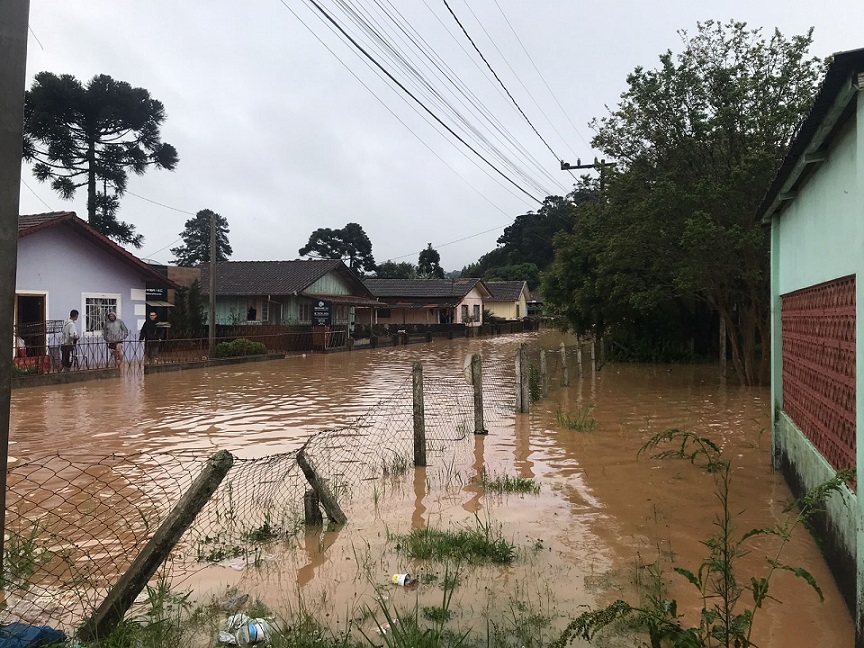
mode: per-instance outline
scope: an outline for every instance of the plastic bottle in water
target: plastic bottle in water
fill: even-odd
[[[268,623],[262,619],[255,619],[243,624],[236,632],[235,636],[238,646],[244,647],[263,642],[270,638],[270,627]]]

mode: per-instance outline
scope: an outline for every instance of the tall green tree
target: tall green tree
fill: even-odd
[[[372,244],[368,236],[360,225],[356,223],[349,223],[341,229],[319,228],[312,232],[306,245],[299,249],[300,256],[309,256],[325,259],[340,259],[345,260],[351,269],[361,273],[374,271],[376,266],[372,252]]]
[[[417,271],[418,275],[424,278],[430,278],[443,279],[445,274],[443,269],[440,265],[440,255],[438,251],[432,247],[430,242],[426,248],[419,253],[418,260]]]
[[[376,278],[385,279],[413,279],[417,278],[417,268],[409,262],[399,262],[387,261],[377,265],[375,272]]]
[[[170,250],[175,257],[175,263],[180,266],[193,266],[210,261],[211,229],[211,218],[215,216],[216,228],[216,261],[223,261],[230,257],[233,251],[228,241],[229,226],[226,218],[208,209],[198,211],[195,217],[186,221],[184,230],[180,234],[183,244]]]
[[[572,236],[558,236],[556,262],[545,277],[544,292],[557,308],[566,309],[571,323],[578,329],[602,329],[683,309],[698,309],[702,303],[725,323],[734,368],[742,382],[753,385],[767,379],[770,357],[768,326],[768,244],[766,231],[752,218],[784,154],[788,140],[809,109],[822,66],[808,54],[813,32],[788,38],[776,31],[769,38],[740,22],[698,24],[695,34],[681,33],[683,48],[679,54],[664,53],[656,70],[637,68],[627,78],[628,88],[608,116],[594,122],[596,133],[593,145],[618,163],[617,173],[607,178],[604,201],[576,217],[580,222]]]
[[[52,188],[64,199],[71,199],[79,187],[87,186],[87,219],[97,230],[116,241],[140,247],[144,241],[133,225],[118,220],[119,199],[126,191],[129,171],[142,176],[150,167],[173,170],[178,162],[176,148],[161,141],[161,126],[166,117],[163,104],[151,97],[148,91],[104,75],[96,75],[85,85],[71,75],[56,75],[49,72],[38,73],[30,90],[26,94],[23,156],[25,160],[33,163],[33,175],[42,182],[50,181]]]

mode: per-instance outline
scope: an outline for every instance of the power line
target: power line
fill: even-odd
[[[481,192],[455,169],[430,146],[376,94],[372,88],[368,85],[317,35],[293,9],[286,5],[286,7],[306,28],[340,63],[377,101],[425,147],[461,180],[483,199],[503,214],[508,215],[504,210]],[[476,165],[474,160],[466,156],[464,157]],[[485,169],[477,165],[483,172],[488,174]]]
[[[436,250],[466,240],[497,230],[511,224],[507,223],[483,231],[478,233],[474,234],[452,241],[442,244],[433,246]],[[392,261],[418,255],[423,250],[416,252],[407,254],[387,259],[387,261]]]
[[[536,202],[541,203],[543,202],[523,188],[492,163],[449,126],[445,123],[373,57],[352,37],[330,15],[316,0],[306,0],[332,24],[365,56],[375,65],[395,84],[406,94],[410,97],[454,137],[492,168],[496,172],[520,191]],[[279,0],[284,6],[285,0]]]
[[[53,208],[33,190],[33,188],[26,182],[22,175],[21,181],[24,186],[29,189],[32,194],[47,208],[53,211]]]
[[[494,0],[497,7],[504,18],[508,26],[519,44],[552,97],[578,136],[586,146],[590,147],[590,145],[586,140],[570,118],[569,114],[564,108],[551,88],[542,73],[539,69],[515,30],[509,20],[499,3],[498,0]]]
[[[192,215],[194,216],[197,215],[196,213],[170,206],[148,198],[139,195],[127,190],[123,193],[129,194],[147,202],[160,206],[167,209],[181,213]]]
[[[519,112],[532,129],[557,160],[562,159],[555,152],[533,124],[493,68],[476,44],[462,23],[456,15],[447,0],[442,0],[447,9],[475,50],[489,69]]]

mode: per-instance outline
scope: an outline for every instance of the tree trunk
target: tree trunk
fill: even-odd
[[[92,226],[96,220],[96,166],[95,141],[92,140],[88,142],[88,151],[87,155],[88,161],[88,168],[87,172],[88,184],[88,194],[87,201],[88,221]]]

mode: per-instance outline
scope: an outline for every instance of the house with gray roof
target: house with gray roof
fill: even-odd
[[[103,235],[70,210],[19,216],[17,233],[18,241],[14,318],[16,329],[25,342],[27,356],[34,357],[59,354],[57,333],[72,309],[79,310],[78,331],[81,335],[78,351],[80,366],[103,366],[107,360],[102,337],[102,329],[109,311],[114,311],[125,322],[131,333],[127,346],[137,344],[138,332],[148,311],[147,288],[177,288],[175,284],[143,261]],[[133,357],[136,353],[130,348],[125,356]]]
[[[527,304],[530,299],[530,293],[526,281],[486,281],[485,283],[491,293],[491,297],[484,302],[486,308],[497,318],[505,320],[519,320],[527,316]]]
[[[372,294],[359,278],[340,259],[330,260],[249,261],[224,261],[216,264],[216,286],[215,315],[217,324],[231,325],[244,324],[290,324],[309,325],[325,322],[316,320],[316,308],[320,317],[326,308],[328,325],[348,325],[353,323],[354,309],[359,306],[374,308],[377,304]],[[209,264],[201,265],[201,287],[203,295],[209,298]]]
[[[471,327],[481,326],[484,302],[492,296],[482,279],[473,278],[459,279],[373,279],[365,279],[365,284],[382,306],[377,310],[376,323],[400,325],[413,324],[446,324],[461,323]]]

